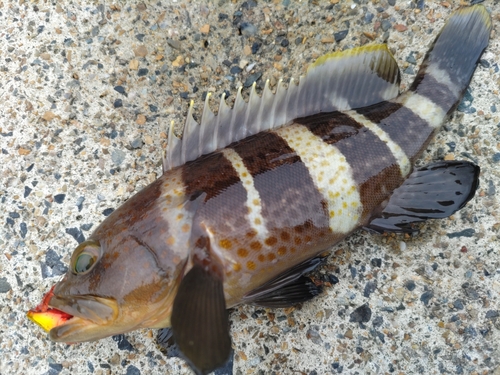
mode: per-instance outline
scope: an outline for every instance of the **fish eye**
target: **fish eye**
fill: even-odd
[[[99,257],[101,252],[101,248],[99,242],[95,240],[89,240],[82,243],[77,247],[72,256],[71,263],[71,269],[74,274],[78,275],[82,275],[88,273],[93,267],[96,263]]]

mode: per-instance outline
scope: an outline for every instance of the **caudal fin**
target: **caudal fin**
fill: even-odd
[[[475,5],[470,7],[462,8],[455,12],[447,22],[429,50],[410,90],[427,98],[439,105],[447,115],[456,108],[469,83],[481,55],[488,44],[490,31],[492,26],[490,16],[483,5]]]

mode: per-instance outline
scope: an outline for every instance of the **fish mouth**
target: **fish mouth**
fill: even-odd
[[[66,296],[53,295],[53,287],[46,295],[41,303],[33,309],[29,310],[27,314],[28,318],[37,324],[49,334],[51,340],[58,342],[71,342],[92,341],[107,336],[104,327],[116,320],[119,311],[117,301],[111,298],[105,298],[92,295]]]

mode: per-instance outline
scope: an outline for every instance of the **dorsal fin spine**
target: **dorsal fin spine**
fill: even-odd
[[[171,126],[164,165],[164,172],[207,153],[213,152],[239,140],[262,131],[276,128],[287,124],[293,119],[318,113],[359,108],[393,98],[397,95],[399,84],[399,71],[396,62],[385,45],[374,45],[355,48],[347,51],[330,53],[317,59],[307,70],[307,76],[300,76],[300,84],[296,86],[296,80],[291,79],[287,90],[282,80],[277,81],[276,95],[272,93],[267,80],[260,99],[253,84],[248,103],[244,101],[239,87],[232,110],[227,104],[223,94],[221,100],[217,117],[210,109],[209,101],[210,93],[206,98],[200,126],[192,117],[193,105],[190,105],[182,139],[176,137]]]

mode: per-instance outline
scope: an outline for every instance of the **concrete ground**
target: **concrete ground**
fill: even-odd
[[[213,92],[213,109],[224,90],[233,101],[238,86],[263,85],[268,78],[273,86],[279,78],[298,78],[315,58],[327,52],[386,40],[401,67],[403,91],[409,86],[430,43],[460,1],[253,1],[129,1],[125,2],[6,0],[0,1],[0,311],[0,374],[190,374],[182,359],[165,357],[155,346],[153,330],[145,330],[99,341],[68,346],[50,342],[46,334],[24,316],[65,271],[73,249],[110,211],[161,174],[161,151],[171,119],[181,126],[191,98],[200,116],[205,92]],[[473,78],[464,102],[422,157],[422,164],[444,158],[473,160],[481,166],[481,184],[474,200],[450,219],[426,223],[418,236],[376,236],[361,231],[334,248],[327,265],[320,271],[326,292],[298,308],[270,310],[244,305],[231,312],[234,358],[222,373],[247,374],[390,374],[500,374],[500,201],[500,102],[499,98],[500,4],[492,0],[483,2],[493,17],[492,39]]]

